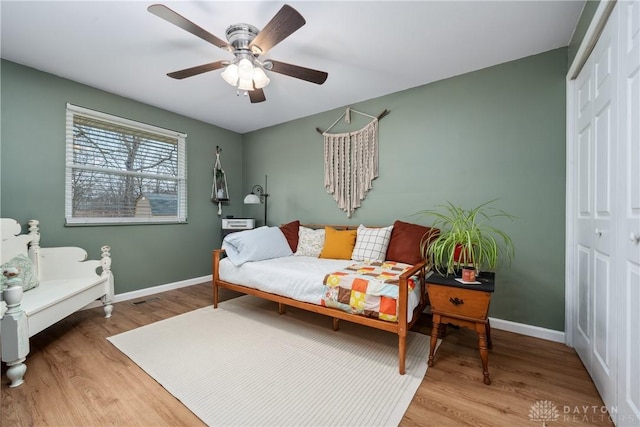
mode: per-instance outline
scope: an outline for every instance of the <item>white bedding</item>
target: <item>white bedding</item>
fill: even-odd
[[[300,301],[320,305],[324,290],[323,280],[327,274],[338,271],[355,263],[351,260],[340,260],[303,256],[289,256],[253,262],[247,262],[238,267],[234,266],[228,258],[223,258],[219,264],[219,276],[220,280],[291,298]],[[419,303],[420,284],[416,283],[414,290],[410,293],[408,302],[409,308],[407,315],[409,323],[412,319],[413,312]]]

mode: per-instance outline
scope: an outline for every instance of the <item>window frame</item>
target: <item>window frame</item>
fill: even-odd
[[[168,224],[187,223],[187,189],[186,144],[187,134],[128,119],[110,114],[67,103],[66,108],[65,153],[65,225],[69,226],[96,225]],[[177,184],[177,214],[168,216],[132,217],[73,217],[73,169],[79,169],[103,172],[108,175],[130,175],[143,178],[154,178],[175,179]],[[177,177],[170,177],[163,175],[143,172],[120,171],[101,167],[91,166],[74,163],[74,120],[76,116],[103,122],[113,126],[132,129],[132,134],[138,132],[154,134],[163,139],[173,139],[177,145]]]

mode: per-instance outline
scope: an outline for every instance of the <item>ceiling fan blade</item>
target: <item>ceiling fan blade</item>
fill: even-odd
[[[262,89],[253,89],[255,90],[248,91],[251,103],[257,103],[266,101],[266,98]]]
[[[227,65],[228,61],[218,61],[210,63],[201,65],[177,71],[166,74],[175,79],[182,79],[215,70],[222,68]]]
[[[223,49],[229,50],[229,44],[200,27],[176,12],[161,4],[155,4],[148,7],[148,11],[157,16],[189,32],[214,45]]]
[[[285,4],[279,11],[265,26],[251,43],[250,47],[254,53],[259,54],[265,53],[280,42],[296,31],[306,23],[305,19],[295,9],[290,6]]]
[[[285,63],[273,60],[268,60],[272,64],[272,68],[265,68],[271,71],[289,76],[311,82],[320,85],[324,83],[328,77],[328,73],[295,65]]]

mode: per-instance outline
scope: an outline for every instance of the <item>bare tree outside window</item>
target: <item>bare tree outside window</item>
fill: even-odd
[[[67,223],[182,222],[186,220],[186,190],[185,145],[186,135],[95,112],[68,104],[67,119],[67,176],[66,215]]]

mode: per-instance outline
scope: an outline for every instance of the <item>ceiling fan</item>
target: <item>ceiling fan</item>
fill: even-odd
[[[215,36],[169,8],[161,4],[155,4],[148,7],[149,12],[183,29],[220,48],[231,52],[235,57],[229,61],[221,60],[169,73],[168,76],[177,79],[181,79],[224,68],[222,75],[223,79],[238,89],[238,94],[242,91],[249,96],[251,103],[262,102],[266,100],[263,89],[270,81],[264,70],[270,71],[318,84],[323,84],[328,77],[328,73],[270,59],[262,61],[258,58],[304,25],[306,21],[295,9],[288,5],[284,5],[261,31],[249,24],[241,23],[229,26],[226,32],[227,42]]]

